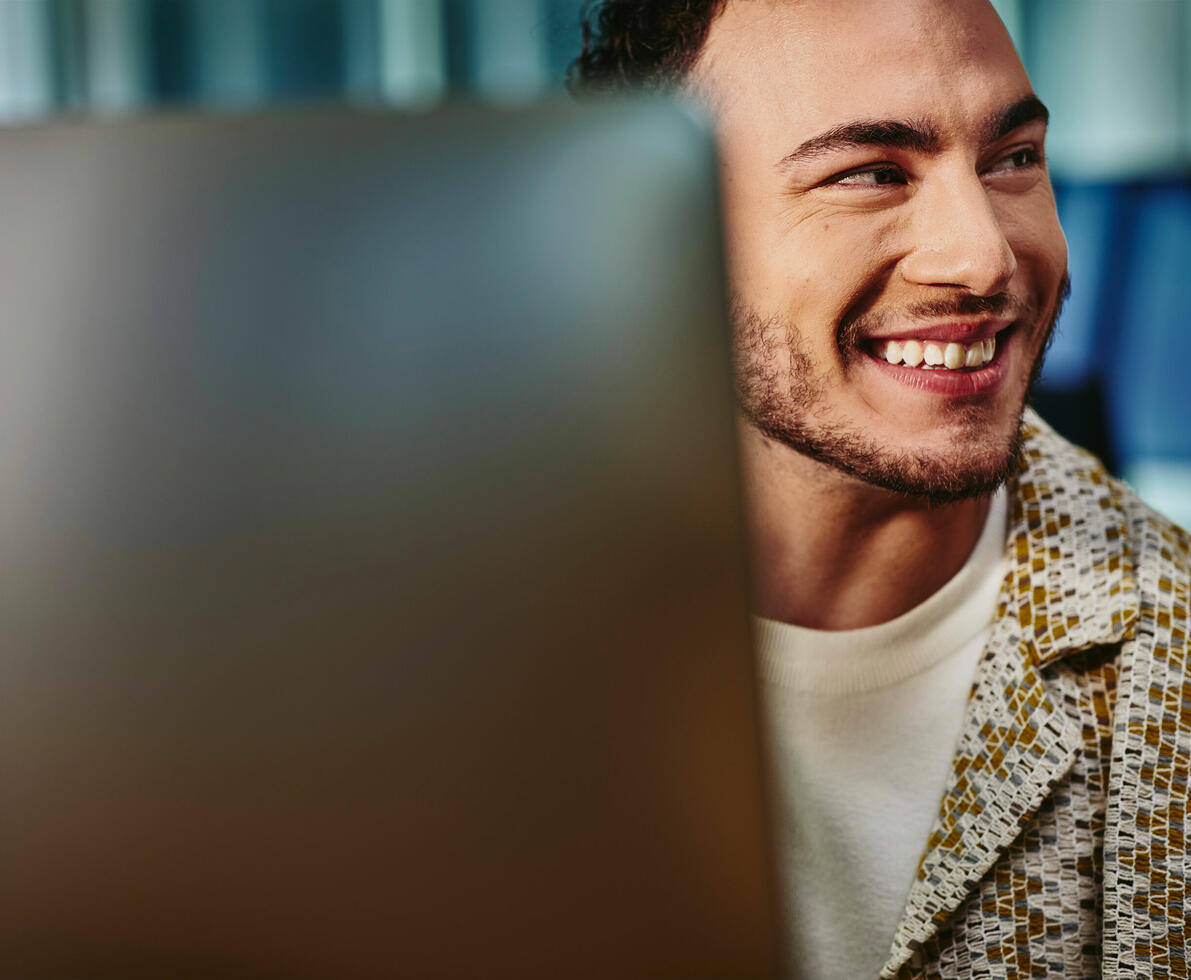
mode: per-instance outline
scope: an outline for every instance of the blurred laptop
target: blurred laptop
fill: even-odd
[[[25,978],[108,977],[764,978],[775,972],[769,856],[735,472],[728,351],[710,139],[683,111],[646,105],[504,111],[456,108],[421,117],[343,108],[245,117],[63,123],[0,133],[0,975]]]

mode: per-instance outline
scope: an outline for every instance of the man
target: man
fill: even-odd
[[[1191,751],[1191,676],[1188,672],[1189,537],[1144,506],[1090,457],[1061,440],[1023,405],[1066,291],[1066,250],[1045,165],[1046,115],[996,14],[985,0],[605,0],[572,77],[584,89],[679,88],[706,104],[718,128],[745,475],[792,970],[812,980],[872,977],[1079,977],[1188,976],[1188,865],[1184,839]]]

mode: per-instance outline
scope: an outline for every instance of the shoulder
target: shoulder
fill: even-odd
[[[1127,544],[1138,601],[1138,614],[1133,655],[1158,660],[1141,672],[1150,676],[1152,685],[1160,683],[1164,689],[1180,689],[1191,680],[1191,535],[1141,500],[1127,485],[1113,480],[1126,520]],[[1191,704],[1181,698],[1184,723],[1191,724]]]
[[[1140,499],[1129,486],[1109,475],[1093,456],[1064,441],[1031,412],[1022,429],[1027,443],[1020,480],[1026,494],[1053,494],[1062,500],[1064,520],[1085,525],[1075,552],[1063,553],[1080,567],[1064,584],[1095,582],[1099,590],[1078,611],[1091,619],[1110,611],[1116,634],[1064,661],[1066,693],[1082,700],[1084,731],[1092,733],[1082,751],[1102,764],[1088,768],[1104,792],[1105,820],[1103,843],[1104,975],[1133,975],[1137,955],[1172,957],[1186,955],[1185,935],[1176,925],[1186,917],[1181,898],[1191,887],[1191,870],[1185,862],[1184,822],[1189,802],[1191,756],[1191,536]]]
[[[1030,409],[1023,418],[1022,465],[1013,485],[1014,509],[1010,547],[1017,551],[1018,580],[1031,586],[1028,598],[1035,615],[1041,606],[1051,621],[1059,617],[1067,635],[1051,646],[1042,638],[1042,651],[1046,659],[1074,647],[1119,646],[1123,661],[1157,655],[1174,675],[1169,681],[1179,683],[1191,640],[1191,536],[1141,500],[1131,488],[1108,473],[1096,457],[1063,439]]]
[[[1140,578],[1139,586],[1150,585],[1162,593],[1173,592],[1176,588],[1182,590],[1183,600],[1187,600],[1187,587],[1191,579],[1191,534],[1146,504],[1127,485],[1114,481],[1118,485],[1121,501],[1126,516],[1130,542],[1136,571]],[[1143,588],[1143,594],[1153,590]]]
[[[1166,593],[1180,587],[1185,592],[1191,581],[1191,534],[1149,506],[1124,482],[1110,475],[1099,460],[1092,454],[1061,437],[1035,413],[1029,410],[1023,419],[1023,473],[1029,476],[1021,481],[1027,495],[1060,494],[1077,503],[1070,503],[1071,516],[1090,525],[1093,535],[1111,539],[1119,535],[1124,535],[1122,558],[1131,565],[1144,600],[1155,589]]]

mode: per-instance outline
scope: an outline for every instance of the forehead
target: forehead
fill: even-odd
[[[730,0],[712,24],[691,78],[695,87],[709,98],[723,128],[746,127],[755,138],[761,125],[788,141],[859,118],[927,119],[945,132],[984,120],[989,112],[1032,91],[1008,34],[987,0]]]

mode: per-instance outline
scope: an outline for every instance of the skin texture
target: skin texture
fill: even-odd
[[[981,0],[731,0],[712,24],[690,85],[709,105],[719,130],[729,271],[734,306],[743,452],[759,614],[815,628],[854,628],[893,619],[933,593],[962,566],[978,537],[987,509],[987,493],[1011,468],[1023,400],[1062,299],[1067,252],[1043,159],[1045,122],[1036,118],[996,134],[989,125],[1033,93],[1024,69],[992,8]],[[957,339],[997,334],[997,381],[952,391],[924,390],[921,372],[891,372],[872,356],[875,338],[930,337],[933,330]],[[807,141],[854,122],[894,121],[931,136],[930,144],[837,146],[790,160]]]

